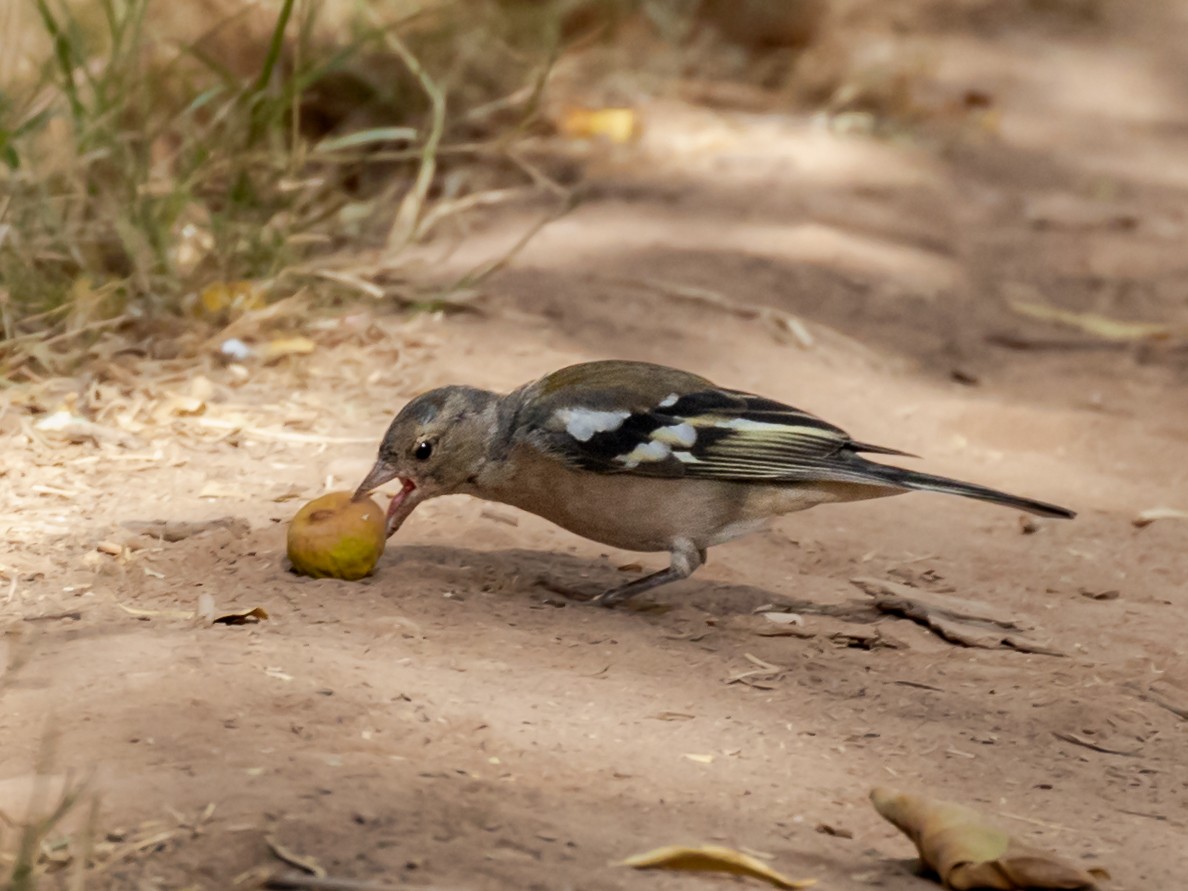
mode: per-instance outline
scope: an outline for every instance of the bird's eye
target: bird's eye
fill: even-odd
[[[421,441],[416,447],[413,453],[415,459],[422,461],[426,460],[431,456],[433,448],[432,443],[428,441]]]

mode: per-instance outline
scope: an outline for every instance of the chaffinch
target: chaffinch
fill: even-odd
[[[827,503],[860,500],[919,490],[965,496],[1050,517],[1074,517],[1072,510],[976,485],[869,461],[860,452],[912,457],[908,453],[854,441],[845,431],[810,414],[774,400],[718,386],[703,377],[659,365],[622,361],[597,361],[565,367],[504,395],[465,386],[446,386],[417,396],[396,415],[379,446],[378,460],[357,491],[357,498],[394,479],[403,481],[387,512],[387,532],[393,534],[421,501],[442,495],[462,493],[518,507],[592,540],[624,550],[670,552],[670,567],[600,594],[594,601],[608,607],[658,586],[687,577],[706,561],[706,549],[762,528],[773,517]]]

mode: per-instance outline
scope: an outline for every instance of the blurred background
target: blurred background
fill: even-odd
[[[1085,334],[1099,313],[1098,339],[1149,342],[1161,323],[1185,324],[1182,273],[1185,69],[1175,42],[1185,32],[1183,3],[1126,4],[1107,0],[784,0],[476,0],[472,2],[140,0],[33,0],[5,4],[0,69],[0,368],[5,378],[63,370],[98,341],[121,330],[160,351],[194,349],[195,326],[217,325],[299,291],[320,306],[362,301],[371,309],[458,305],[538,233],[583,204],[639,200],[640,214],[625,213],[616,253],[637,256],[644,241],[685,269],[684,251],[720,253],[719,263],[685,284],[717,290],[716,271],[735,281],[741,256],[768,258],[766,269],[752,269],[755,299],[926,355],[944,353],[959,366],[972,320],[1009,327],[1020,314]],[[555,248],[580,266],[606,232],[596,227]],[[702,236],[663,232],[662,208],[676,205],[682,226],[703,225]],[[1114,315],[1158,327],[1102,331]]]

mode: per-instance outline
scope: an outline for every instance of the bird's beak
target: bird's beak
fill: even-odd
[[[399,473],[382,459],[377,461],[355,492],[352,500],[360,501],[366,498],[373,490],[398,477]]]
[[[422,493],[411,479],[403,478],[401,490],[394,495],[389,505],[386,516],[386,533],[389,538],[397,531],[404,521],[422,499]],[[355,501],[363,500],[373,490],[399,477],[399,473],[381,459],[373,467],[356,491],[353,497]]]

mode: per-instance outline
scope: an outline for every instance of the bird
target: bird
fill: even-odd
[[[958,495],[1049,517],[1074,518],[1073,510],[979,485],[869,460],[864,454],[916,458],[908,452],[857,441],[842,429],[810,413],[760,395],[719,386],[697,374],[646,362],[599,360],[563,367],[505,394],[464,385],[443,386],[414,397],[394,417],[381,440],[376,461],[354,495],[358,500],[394,479],[402,482],[387,511],[386,532],[391,537],[420,503],[442,495],[465,494],[523,509],[587,539],[630,552],[669,552],[670,566],[603,592],[591,601],[608,608],[665,584],[687,578],[706,562],[709,548],[763,529],[776,517],[827,503],[856,501],[918,491]]]

